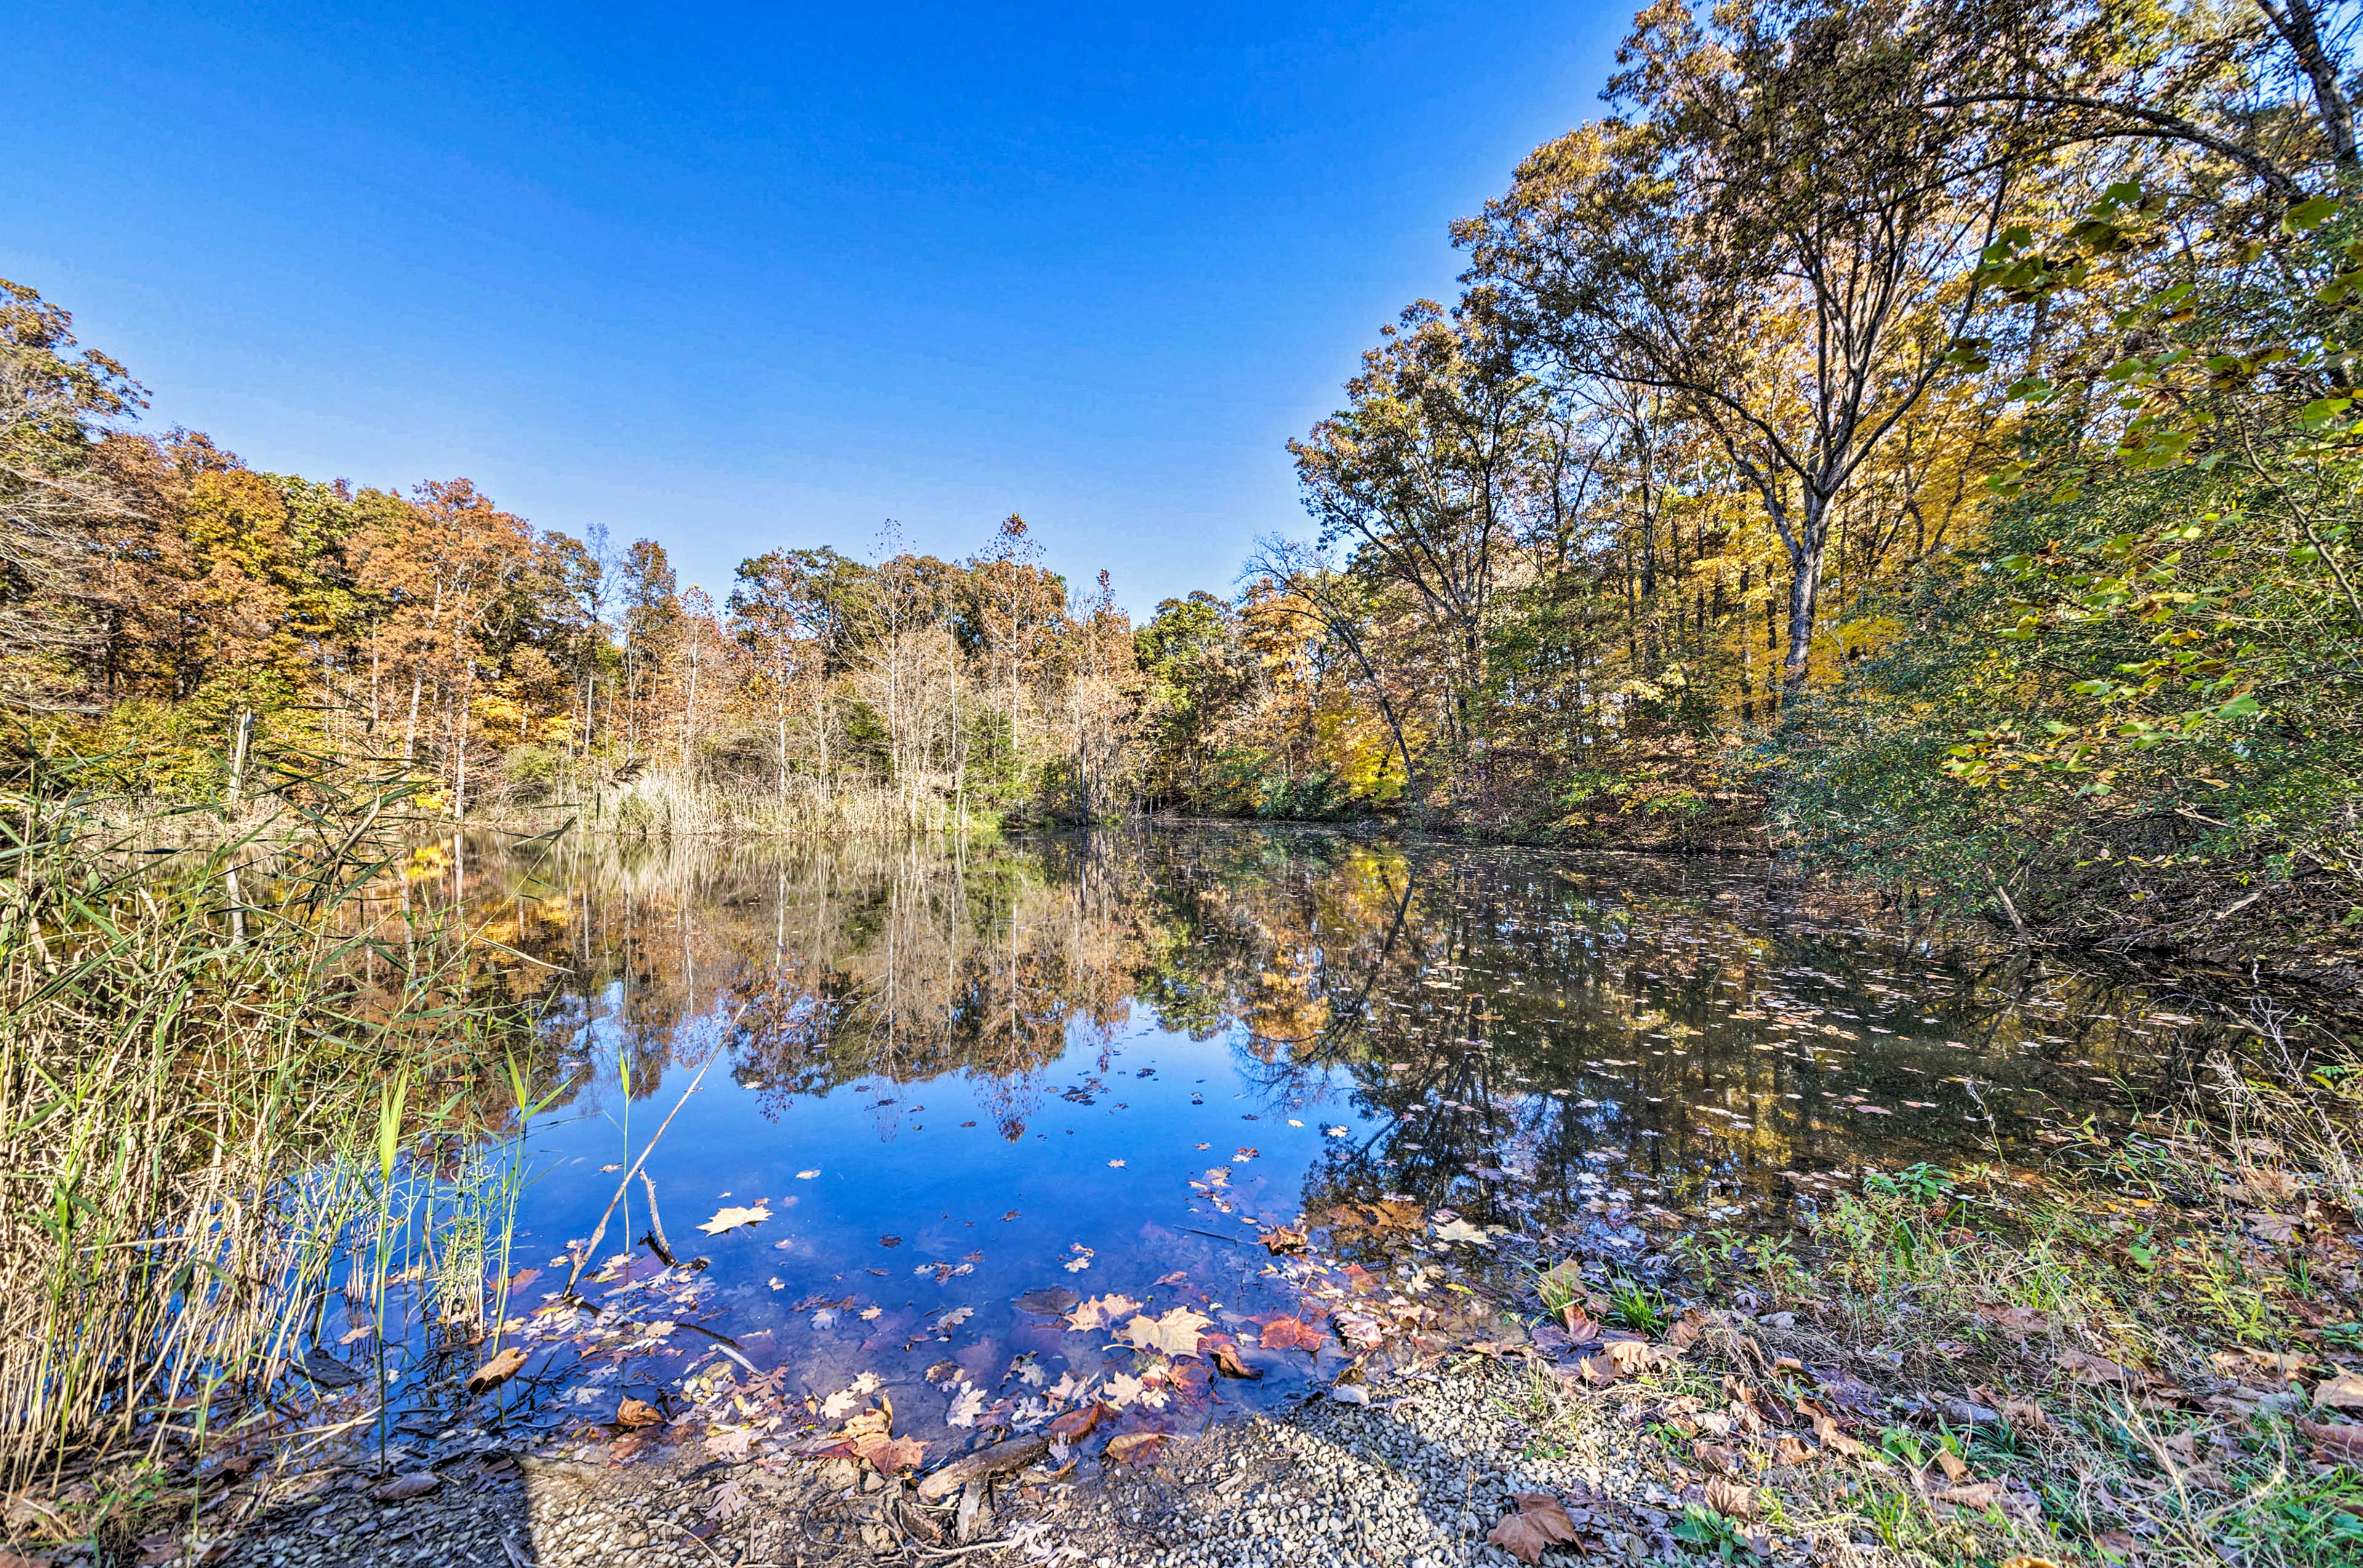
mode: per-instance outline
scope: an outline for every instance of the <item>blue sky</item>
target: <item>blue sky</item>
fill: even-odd
[[[1630,10],[1530,4],[1211,6],[1166,11],[1093,6],[676,8],[49,5],[17,10],[0,70],[0,272],[72,309],[83,339],[120,357],[155,393],[150,423],[203,428],[260,467],[389,485],[463,474],[537,525],[664,540],[684,575],[721,593],[739,558],[773,545],[831,545],[866,557],[889,516],[915,548],[966,555],[1013,509],[1033,521],[1054,565],[1082,581],[1104,565],[1136,612],[1197,585],[1227,590],[1255,534],[1304,528],[1282,442],[1327,411],[1378,327],[1415,296],[1448,296],[1459,267],[1446,225],[1501,189],[1525,150],[1591,115]]]

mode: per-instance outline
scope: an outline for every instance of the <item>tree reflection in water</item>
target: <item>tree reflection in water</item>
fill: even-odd
[[[1398,1193],[1503,1224],[1531,1202],[1569,1202],[1605,1173],[1684,1200],[1761,1194],[1780,1173],[1879,1160],[1944,1159],[2025,1135],[2025,1112],[2104,1103],[2110,1076],[2143,1070],[2158,1047],[2118,997],[2027,986],[2010,962],[1932,955],[1789,916],[1753,865],[1375,842],[1316,830],[1149,829],[1036,838],[957,854],[924,840],[826,845],[571,842],[532,870],[480,850],[471,896],[497,917],[487,934],[550,965],[505,978],[543,977],[558,1027],[581,1040],[599,1031],[630,1057],[635,1096],[658,1093],[682,1020],[743,1006],[733,1073],[773,1112],[861,1081],[896,1091],[957,1073],[989,1086],[1003,1137],[1026,1134],[1053,1066],[1077,1049],[1106,1052],[1140,1023],[1194,1040],[1226,1039],[1257,1095],[1281,1111],[1349,1086],[1349,1136],[1328,1141],[1308,1205]]]

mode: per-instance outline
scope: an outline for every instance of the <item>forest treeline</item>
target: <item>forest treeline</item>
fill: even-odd
[[[1337,411],[1291,443],[1313,534],[1263,540],[1236,583],[1162,603],[1143,625],[1044,568],[1036,534],[1012,517],[968,559],[784,547],[746,560],[720,597],[679,584],[661,544],[531,527],[458,479],[399,494],[255,471],[200,434],[134,431],[144,390],[34,291],[10,284],[0,381],[0,631],[16,747],[102,757],[128,793],[206,800],[278,787],[323,755],[394,759],[453,817],[584,801],[643,827],[956,828],[984,818],[1089,818],[1141,807],[1290,818],[1383,815],[1443,830],[1585,842],[1767,843],[2024,930],[2326,967],[2363,935],[2363,838],[2356,820],[2363,606],[2350,530],[2363,454],[2348,345],[2363,284],[2348,13],[2302,0],[2135,6],[2113,0],[1745,0],[1704,15],[1660,3],[1637,16],[1598,116],[1527,156],[1498,197],[1455,227],[1466,292],[1382,327]]]

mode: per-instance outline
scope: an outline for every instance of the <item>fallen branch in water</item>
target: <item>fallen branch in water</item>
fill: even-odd
[[[582,1251],[575,1260],[561,1295],[565,1299],[575,1299],[575,1287],[582,1271],[589,1260],[595,1255],[609,1219],[622,1199],[631,1179],[639,1173],[646,1160],[689,1097],[695,1093],[714,1059],[710,1053],[686,1090],[623,1177]]]

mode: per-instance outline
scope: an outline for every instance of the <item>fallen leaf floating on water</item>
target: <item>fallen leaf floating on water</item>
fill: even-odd
[[[1435,1227],[1435,1234],[1437,1240],[1448,1242],[1464,1242],[1481,1246],[1489,1245],[1487,1235],[1481,1228],[1470,1224],[1466,1219],[1456,1218]]]
[[[397,1476],[371,1490],[370,1496],[380,1502],[397,1502],[422,1496],[436,1490],[442,1485],[443,1477],[431,1470]]]
[[[1213,1347],[1212,1357],[1215,1367],[1225,1375],[1236,1379],[1251,1380],[1259,1379],[1263,1374],[1261,1370],[1248,1367],[1245,1364],[1233,1346],[1226,1344]]]
[[[796,1179],[806,1180],[815,1179],[822,1172],[816,1168],[804,1170],[796,1173]]]
[[[1308,1245],[1308,1237],[1304,1230],[1283,1225],[1278,1225],[1259,1231],[1258,1240],[1272,1255],[1306,1251]]]
[[[752,1207],[725,1206],[711,1218],[695,1228],[707,1234],[719,1235],[736,1229],[767,1220],[771,1218],[768,1207],[760,1203]]]
[[[1286,1314],[1275,1313],[1265,1318],[1253,1320],[1257,1325],[1262,1345],[1270,1350],[1297,1349],[1318,1353],[1326,1337],[1318,1327]]]
[[[1137,1348],[1156,1350],[1170,1356],[1198,1356],[1204,1332],[1213,1320],[1187,1307],[1178,1307],[1155,1318],[1145,1314],[1134,1317],[1120,1332],[1119,1338]]]
[[[964,1382],[955,1394],[946,1418],[948,1426],[961,1428],[974,1428],[985,1407],[986,1399],[983,1391]]]
[[[640,1429],[661,1424],[664,1418],[656,1407],[637,1398],[627,1396],[620,1401],[615,1424],[627,1429]]]
[[[1142,1304],[1120,1294],[1113,1294],[1082,1302],[1069,1314],[1066,1320],[1070,1330],[1082,1331],[1110,1328],[1129,1315],[1137,1312]]]
[[[468,1379],[467,1389],[471,1395],[480,1394],[498,1386],[511,1378],[523,1367],[527,1359],[526,1351],[518,1346],[510,1346],[501,1351],[477,1369]]]
[[[1546,1494],[1519,1493],[1512,1496],[1516,1511],[1502,1518],[1487,1535],[1487,1541],[1527,1564],[1538,1564],[1549,1547],[1574,1543],[1579,1539],[1577,1530],[1559,1498]]]
[[[1082,1299],[1080,1293],[1069,1287],[1052,1286],[1028,1290],[1015,1299],[1015,1303],[1022,1311],[1046,1316],[1060,1316],[1074,1308]]]
[[[1071,1446],[1094,1429],[1108,1408],[1095,1399],[1061,1415],[1051,1421],[1048,1430],[1053,1439]]]

